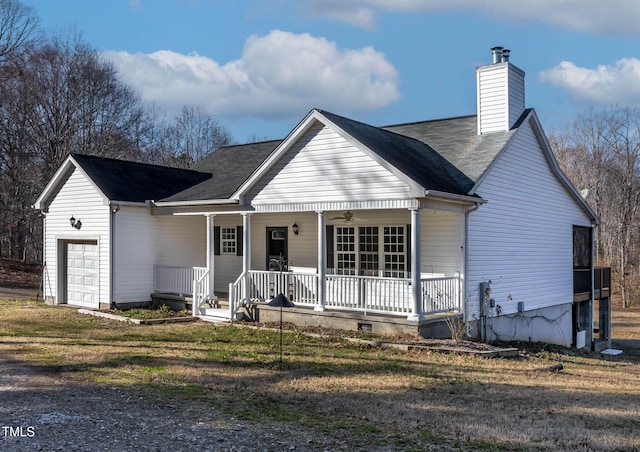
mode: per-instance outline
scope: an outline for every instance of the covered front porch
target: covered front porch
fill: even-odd
[[[269,315],[268,301],[282,292],[297,306],[284,317],[297,313],[298,317],[293,323],[300,323],[302,317],[308,317],[303,323],[329,327],[370,328],[370,321],[375,318],[385,322],[417,325],[438,313],[461,314],[463,309],[464,237],[465,205],[452,203],[429,209],[415,204],[405,208],[373,209],[322,210],[289,212],[221,212],[179,213],[183,221],[206,221],[203,242],[206,253],[204,266],[189,267],[165,265],[155,265],[155,291],[191,296],[193,315],[208,320],[234,320],[244,315],[264,322]]]

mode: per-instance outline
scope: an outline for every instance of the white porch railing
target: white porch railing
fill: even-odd
[[[337,275],[326,275],[326,307],[353,310],[394,314],[410,314],[412,306],[411,300],[410,280],[402,278],[382,278],[367,276]]]
[[[393,315],[407,315],[412,313],[413,305],[410,279],[400,278],[383,278],[364,276],[338,275],[327,275],[325,280],[326,308],[371,312]],[[232,319],[243,300],[268,300],[282,292],[296,304],[303,306],[314,306],[318,304],[317,294],[318,274],[287,272],[250,271],[248,296],[245,295],[244,284],[245,279],[243,275],[229,285],[229,308]],[[461,308],[460,291],[460,276],[421,278],[422,312],[425,314]]]
[[[181,295],[193,295],[194,282],[202,277],[203,274],[207,272],[207,268],[199,267],[188,267],[166,266],[155,265],[154,268],[154,291],[159,292],[173,293]],[[208,282],[207,287],[208,290]]]
[[[449,276],[451,277],[421,278],[422,308],[423,313],[432,313],[453,310],[462,310],[461,295],[461,280],[460,276]]]
[[[364,312],[373,312],[391,315],[407,315],[412,313],[413,305],[410,279],[400,278],[385,278],[368,276],[338,275],[326,275],[325,282],[326,308],[340,310],[350,310]],[[248,276],[249,287],[247,292],[244,286],[244,274],[229,286],[229,307],[230,319],[234,317],[243,300],[268,300],[282,292],[297,305],[306,306],[318,306],[318,275],[314,273],[261,271],[251,270]],[[155,291],[173,293],[193,296],[193,314],[197,314],[201,305],[205,302],[210,294],[208,272],[207,268],[199,267],[188,268],[171,266],[155,266]],[[457,276],[421,278],[422,310],[423,314],[452,310],[461,310],[461,278]]]
[[[204,269],[205,271],[198,278],[193,280],[192,285],[192,315],[196,316],[200,314],[200,307],[210,295],[209,288],[209,269]]]

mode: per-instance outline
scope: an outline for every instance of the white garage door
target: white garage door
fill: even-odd
[[[99,280],[98,275],[99,264],[98,257],[98,247],[96,242],[87,242],[83,243],[67,243],[67,295],[66,300],[68,304],[86,307],[98,307],[99,303],[98,292],[98,284]]]

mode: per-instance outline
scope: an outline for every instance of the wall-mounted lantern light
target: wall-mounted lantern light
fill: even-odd
[[[76,220],[76,218],[72,216],[69,220],[71,226],[79,230],[82,226],[82,223],[80,219]]]
[[[298,227],[297,223],[294,223],[292,227],[293,233],[296,235],[300,234],[299,233],[299,225]]]

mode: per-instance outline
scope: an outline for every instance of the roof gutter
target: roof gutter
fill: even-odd
[[[187,207],[192,206],[215,205],[235,204],[239,204],[239,200],[229,199],[212,199],[210,200],[205,200],[183,201],[151,201],[151,204],[157,207],[178,207],[183,206]]]
[[[425,197],[433,197],[442,198],[450,201],[462,203],[467,204],[484,204],[488,201],[480,197],[476,196],[462,195],[443,192],[435,190],[431,190],[425,189],[424,194]]]

